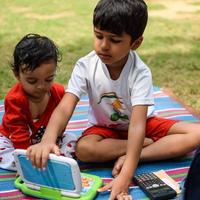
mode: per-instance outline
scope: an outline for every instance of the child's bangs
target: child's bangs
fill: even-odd
[[[119,35],[121,35],[125,30],[125,26],[124,28],[125,22],[124,24],[119,16],[115,16],[115,18],[113,13],[103,13],[105,14],[101,15],[96,14],[94,17],[93,21],[93,25],[101,30],[102,30],[113,33]]]

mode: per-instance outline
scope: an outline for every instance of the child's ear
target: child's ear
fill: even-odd
[[[141,36],[133,42],[131,46],[131,49],[134,50],[135,50],[142,44],[143,40],[143,36]]]

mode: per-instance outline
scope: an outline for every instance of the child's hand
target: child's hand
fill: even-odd
[[[111,189],[111,192],[109,200],[115,200],[113,199],[124,200],[132,200],[132,199],[131,195],[128,195],[128,189],[131,181],[126,179],[123,175],[120,174],[120,175],[116,177],[113,181],[99,189],[98,188],[98,192],[103,192],[108,190]]]
[[[45,169],[46,164],[50,153],[53,153],[59,156],[60,155],[60,151],[57,145],[53,143],[52,144],[50,143],[44,142],[40,142],[40,143],[30,146],[27,150],[27,156],[31,161],[33,166],[34,166],[41,169]]]
[[[122,155],[124,156],[119,157],[115,163],[113,168],[112,173],[113,177],[117,177],[119,174],[122,168],[126,158],[126,155]],[[143,148],[147,146],[152,144],[154,142],[151,138],[147,138],[147,136],[144,140]]]
[[[116,199],[121,200],[132,200],[132,196],[130,195],[128,195],[128,193],[123,192],[119,194]]]

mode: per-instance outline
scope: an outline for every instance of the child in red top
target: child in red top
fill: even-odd
[[[5,113],[2,120],[2,124],[0,126],[0,168],[15,170],[15,165],[12,154],[15,148],[26,149],[31,145],[40,142],[50,117],[54,109],[60,101],[65,92],[63,86],[53,82],[55,76],[57,64],[60,57],[59,51],[53,41],[46,37],[35,34],[29,34],[24,37],[21,40],[16,46],[14,52],[14,61],[12,68],[14,74],[18,81],[10,90],[5,99]],[[64,133],[61,144],[61,150],[64,155],[70,156],[70,152],[74,152],[75,136],[66,136]]]

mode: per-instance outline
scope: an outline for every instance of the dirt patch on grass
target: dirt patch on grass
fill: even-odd
[[[150,10],[149,12],[149,16],[156,16],[164,18],[173,19],[190,19],[199,21],[200,19],[200,14],[196,14],[198,12],[200,13],[200,0],[148,0],[147,3],[150,2],[153,4],[157,4],[162,5],[166,8],[165,9],[155,10]],[[50,15],[41,14],[41,13],[32,12],[31,8],[29,7],[11,6],[10,9],[12,12],[19,13],[23,14],[25,17],[42,20],[57,19],[63,18],[65,17],[74,16],[74,15],[73,11],[67,12],[57,13],[53,13]]]
[[[150,0],[148,1],[154,4],[156,4],[157,3],[164,6],[165,8],[166,9],[156,10],[150,10],[149,12],[149,16],[157,16],[170,19],[190,19],[199,21],[200,19],[200,15],[197,14],[197,12],[200,12],[200,1],[192,0]]]
[[[54,19],[58,19],[71,16],[74,16],[74,12],[73,11],[69,11],[58,13],[53,13],[50,15],[37,13],[32,11],[30,7],[27,7],[13,6],[9,8],[13,13],[19,13],[28,18],[40,20],[47,20]]]
[[[9,9],[11,12],[20,13],[26,13],[31,11],[30,7],[20,6],[10,6]]]
[[[58,19],[71,16],[74,16],[74,14],[71,10],[70,12],[54,13],[56,14],[47,15],[35,13],[28,13],[24,15],[27,17],[33,19],[43,20]]]

